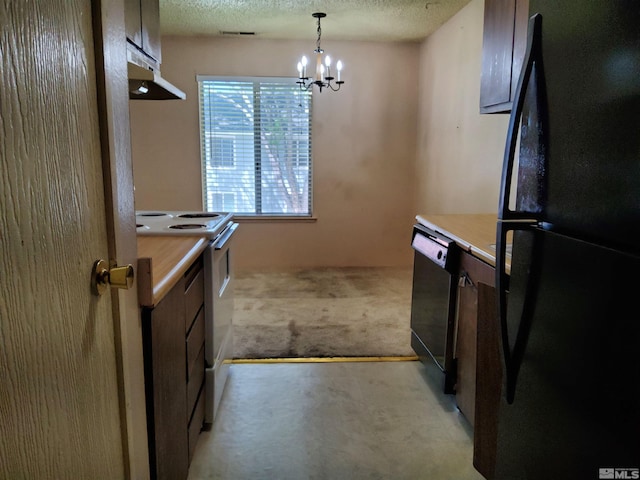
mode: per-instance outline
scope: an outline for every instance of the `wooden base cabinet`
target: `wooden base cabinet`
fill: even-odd
[[[180,280],[155,308],[143,308],[143,335],[150,465],[152,479],[182,480],[187,478],[189,466],[202,425],[204,416],[204,276],[201,257],[191,266]]]
[[[476,366],[477,376],[475,413],[473,465],[486,479],[491,480],[494,476],[496,457],[498,412],[502,383],[502,365],[499,339],[500,331],[497,313],[497,301],[495,288],[489,284],[478,283],[478,300],[477,349]]]
[[[472,425],[475,425],[477,395],[476,388],[476,382],[478,377],[476,360],[477,354],[478,320],[480,312],[478,302],[478,288],[480,283],[493,286],[496,269],[464,251],[460,259],[457,316],[455,356],[457,360],[457,367],[456,400],[458,407]]]
[[[474,428],[474,448],[473,465],[487,480],[493,478],[496,453],[498,409],[501,394],[502,378],[501,354],[499,350],[499,328],[497,314],[497,296],[495,288],[495,268],[465,252],[461,256],[460,263],[457,314],[457,331],[455,352],[458,367],[456,389],[456,399],[458,407]]]

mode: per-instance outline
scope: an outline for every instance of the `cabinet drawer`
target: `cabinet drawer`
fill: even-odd
[[[188,332],[197,314],[204,302],[204,271],[201,267],[189,283],[190,278],[188,276],[191,272],[187,272],[187,280],[185,290],[185,332]]]
[[[190,464],[194,454],[200,432],[203,424],[205,411],[205,388],[202,388],[195,407],[188,429],[188,462]]]
[[[191,415],[198,396],[199,392],[204,380],[204,345],[202,345],[196,360],[195,364],[188,382],[187,383],[187,422]]]
[[[192,372],[204,343],[205,327],[204,316],[204,308],[201,308],[193,324],[186,341],[187,361],[187,380],[190,380],[193,374]]]

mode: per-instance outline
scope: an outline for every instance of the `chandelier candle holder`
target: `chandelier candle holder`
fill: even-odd
[[[337,79],[332,76],[332,61],[330,56],[326,55],[323,61],[323,55],[324,51],[321,47],[321,19],[327,16],[325,13],[316,12],[311,15],[317,19],[317,47],[314,51],[316,57],[315,74],[312,78],[307,75],[308,58],[304,55],[297,64],[298,76],[298,81],[295,83],[299,84],[301,90],[308,90],[314,85],[318,86],[320,93],[324,87],[335,91],[339,90],[344,81],[341,80],[341,73],[343,66],[340,60],[336,61],[335,69],[337,72]]]

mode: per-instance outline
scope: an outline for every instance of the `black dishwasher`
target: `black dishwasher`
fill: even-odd
[[[420,224],[413,226],[412,246],[414,251],[414,265],[411,310],[411,346],[422,362],[433,362],[444,373],[444,393],[455,393],[456,367],[453,352],[457,284],[455,280],[459,261],[459,248],[454,241]]]

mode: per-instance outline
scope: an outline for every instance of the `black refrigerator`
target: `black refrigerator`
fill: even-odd
[[[503,386],[498,413],[496,462],[493,478],[506,480],[640,478],[640,0],[530,0],[528,44],[507,134],[497,229],[496,283],[498,290],[498,316],[503,372]],[[511,260],[510,275],[504,270],[507,253]]]

